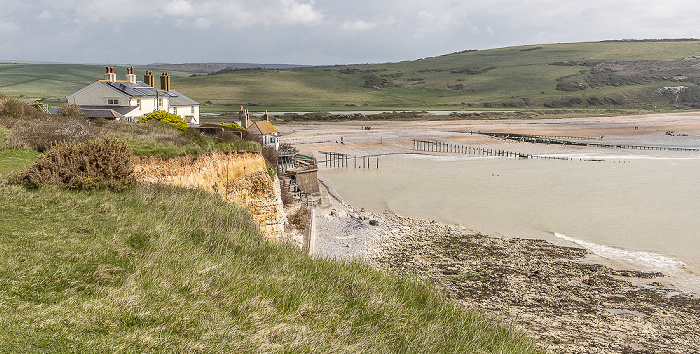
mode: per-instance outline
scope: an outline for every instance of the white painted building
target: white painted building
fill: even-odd
[[[102,110],[114,111],[122,115],[127,120],[136,121],[143,116],[157,110],[161,110],[178,115],[191,125],[198,125],[200,104],[184,95],[176,91],[170,89],[170,78],[167,73],[163,73],[160,78],[160,90],[155,87],[153,74],[147,71],[143,81],[136,81],[133,67],[127,69],[125,80],[116,80],[116,75],[113,67],[107,67],[104,80],[99,80],[67,96],[68,102],[80,106],[87,115],[91,112],[98,112]]]

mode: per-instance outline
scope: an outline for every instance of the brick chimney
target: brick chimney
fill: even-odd
[[[164,72],[160,77],[161,89],[161,90],[170,92],[170,78],[168,74]]]
[[[114,67],[108,67],[110,66],[106,67],[105,80],[111,83],[115,82],[116,80],[116,75],[114,72]]]
[[[153,72],[147,71],[146,72],[144,76],[144,83],[148,84],[149,86],[154,87],[154,77],[152,73]]]
[[[264,120],[269,122],[269,117],[267,109],[265,109],[265,112],[263,116]]]

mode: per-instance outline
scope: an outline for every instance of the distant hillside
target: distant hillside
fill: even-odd
[[[699,68],[700,41],[692,39],[677,40],[633,40],[586,43],[532,45],[479,51],[471,50],[435,57],[397,63],[313,68],[279,71],[233,71],[223,74],[185,78],[176,81],[181,90],[201,102],[212,102],[210,106],[202,107],[206,111],[237,110],[240,104],[274,110],[413,109],[484,109],[573,108],[700,108]],[[678,95],[663,88],[685,86]]]
[[[627,40],[581,43],[530,45],[477,51],[468,50],[441,56],[397,63],[299,68],[269,67],[259,64],[166,64],[153,64],[143,69],[170,72],[173,88],[204,104],[202,112],[236,111],[240,105],[277,111],[310,110],[314,111],[335,110],[505,109],[568,108],[698,109],[700,105],[700,42],[696,39],[673,40]],[[70,65],[0,64],[0,92],[12,96],[60,98],[93,81],[102,78],[104,68],[98,66]]]
[[[244,63],[190,63],[178,64],[156,63],[137,66],[134,67],[151,70],[160,71],[176,71],[198,73],[212,73],[226,69],[248,69],[252,68],[273,69],[292,69],[310,67],[310,66],[301,65],[279,64],[266,64]]]

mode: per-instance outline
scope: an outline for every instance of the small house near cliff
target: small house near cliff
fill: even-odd
[[[248,131],[259,136],[264,146],[273,146],[277,149],[279,149],[279,133],[272,123],[269,120],[269,116],[266,110],[263,116],[264,120],[254,122],[249,119],[249,114],[247,109],[243,109],[242,105],[239,111],[239,118],[240,120],[239,125]]]
[[[190,125],[198,125],[200,120],[199,110],[201,104],[170,88],[170,76],[164,72],[160,77],[160,89],[156,88],[153,74],[147,70],[143,81],[137,81],[133,66],[127,69],[127,73],[124,80],[117,80],[113,67],[106,67],[105,80],[99,80],[67,96],[68,102],[80,106],[87,117],[98,117],[136,121],[143,116],[160,109],[179,116]]]

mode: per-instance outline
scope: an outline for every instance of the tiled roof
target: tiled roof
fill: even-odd
[[[254,123],[258,129],[261,133],[263,135],[269,134],[277,132],[277,129],[268,121],[258,121]]]

